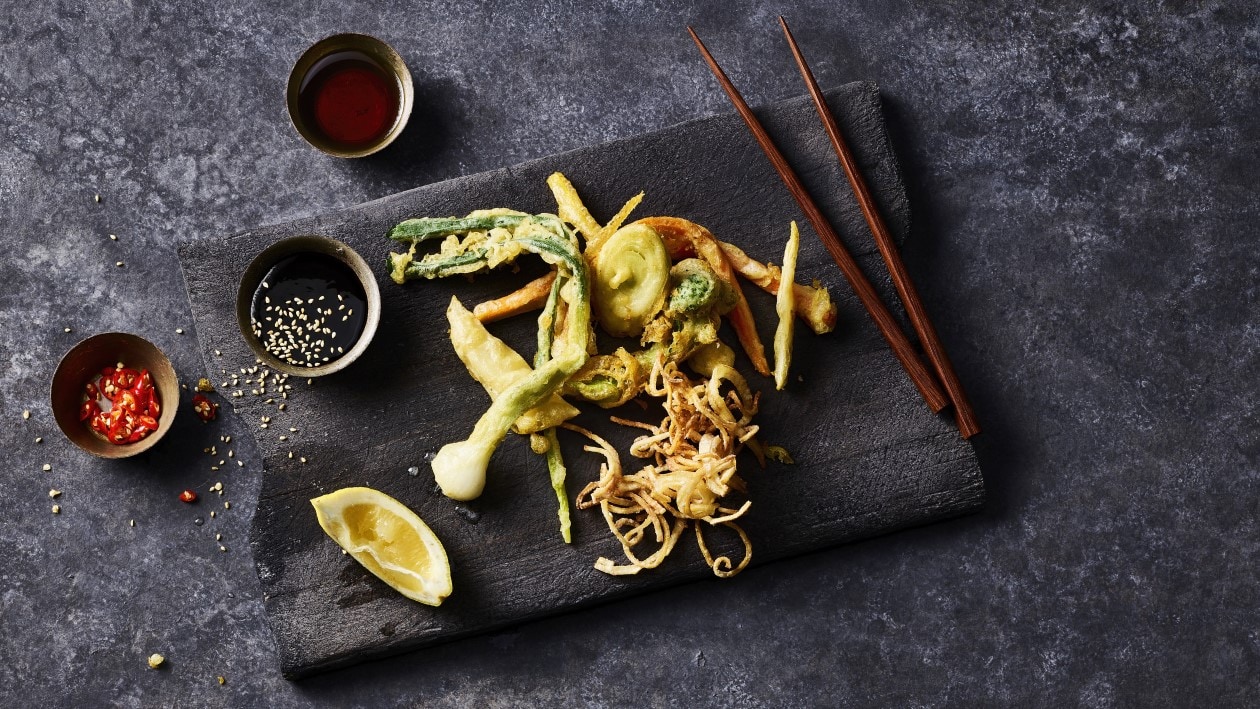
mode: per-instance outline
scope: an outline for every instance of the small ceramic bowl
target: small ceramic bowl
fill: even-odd
[[[246,269],[239,283],[236,304],[238,326],[245,341],[258,358],[270,368],[287,374],[304,377],[319,377],[340,371],[355,361],[368,347],[378,327],[381,311],[380,292],[373,273],[363,258],[349,246],[332,238],[316,235],[303,235],[280,240],[265,249],[255,257]],[[254,297],[267,273],[281,260],[306,253],[331,256],[347,266],[361,287],[366,305],[366,313],[362,330],[350,349],[328,363],[314,367],[299,366],[281,359],[267,349],[253,332],[251,307]]]
[[[317,42],[304,52],[291,70],[287,85],[286,101],[290,118],[296,130],[308,143],[327,154],[343,158],[359,158],[378,152],[394,141],[404,130],[413,106],[414,92],[411,74],[401,56],[385,42],[369,35],[346,33],[328,37]],[[381,86],[396,103],[392,123],[387,121],[377,136],[351,144],[339,142],[320,128],[310,100],[303,101],[308,91],[318,91],[323,77],[336,70],[336,64],[349,61],[357,64],[393,85]],[[353,89],[364,87],[361,75],[348,86],[341,86],[335,95],[341,102],[363,97]]]
[[[54,373],[51,388],[51,405],[55,420],[64,434],[81,449],[95,456],[112,459],[130,457],[150,449],[169,431],[180,405],[180,393],[177,376],[167,356],[149,341],[130,333],[110,332],[92,336],[75,345],[61,360]],[[104,367],[114,366],[119,361],[134,369],[146,369],[150,372],[161,406],[158,429],[136,443],[119,445],[111,443],[78,419],[85,385],[96,378]]]

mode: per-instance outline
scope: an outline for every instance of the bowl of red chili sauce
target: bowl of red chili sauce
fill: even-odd
[[[179,389],[177,376],[168,358],[154,345],[141,337],[128,333],[110,332],[92,336],[75,345],[61,360],[53,376],[51,391],[51,408],[58,426],[71,441],[87,452],[103,458],[124,458],[144,452],[157,443],[171,426],[179,406]]]
[[[298,133],[313,146],[330,155],[346,158],[364,157],[385,148],[403,131],[413,106],[413,89],[411,75],[404,62],[395,50],[383,41],[367,35],[349,33],[335,35],[319,41],[303,53],[291,71],[287,87],[287,103],[290,117]]]

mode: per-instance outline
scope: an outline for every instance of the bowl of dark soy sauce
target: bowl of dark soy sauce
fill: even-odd
[[[236,308],[239,327],[246,341],[257,357],[273,369],[297,376],[316,377],[340,371],[357,359],[368,346],[378,326],[380,317],[380,295],[376,281],[369,267],[359,254],[343,242],[321,235],[304,235],[284,239],[269,246],[256,256],[246,269],[238,288]]]
[[[319,41],[304,52],[295,64],[289,76],[286,99],[291,120],[298,133],[313,146],[336,157],[353,158],[370,155],[386,147],[403,131],[414,103],[411,74],[397,52],[385,42],[367,35],[348,33],[331,36]]]

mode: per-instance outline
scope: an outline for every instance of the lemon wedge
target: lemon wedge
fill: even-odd
[[[427,605],[438,606],[453,591],[447,554],[437,536],[415,513],[394,498],[374,489],[363,487],[349,487],[312,499],[318,521],[324,531],[358,562],[387,584],[408,598]]]

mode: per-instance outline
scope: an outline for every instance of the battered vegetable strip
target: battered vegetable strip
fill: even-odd
[[[545,454],[551,485],[557,497],[558,505],[558,515],[561,535],[565,543],[571,543],[571,525],[570,510],[565,483],[567,475],[567,469],[564,463],[556,433],[555,428],[550,428],[543,435],[547,448]]]
[[[521,252],[521,246],[513,240],[514,230],[528,223],[529,215],[505,209],[475,211],[465,218],[426,218],[406,220],[395,226],[389,233],[390,239],[409,243],[410,247],[405,254],[390,253],[388,257],[391,278],[399,285],[410,279],[420,277],[432,279],[463,273],[472,273],[512,261]],[[439,238],[445,239],[438,253],[427,255],[417,262],[414,257],[417,245]],[[468,234],[463,240],[456,237],[462,233]]]
[[[453,295],[446,314],[450,325],[450,337],[454,350],[475,380],[482,384],[493,401],[513,384],[531,373],[532,369],[522,356],[488,331]],[[579,411],[561,398],[556,392],[539,404],[524,412],[511,427],[518,434],[528,434],[548,429],[577,415]]]
[[[589,257],[602,248],[606,240],[619,230],[632,211],[638,206],[644,197],[644,193],[640,192],[625,203],[615,216],[594,235],[584,235],[586,239],[585,254]]]
[[[567,306],[561,336],[556,342],[552,359],[502,392],[478,421],[468,439],[445,445],[431,462],[436,480],[446,496],[459,500],[475,499],[483,490],[490,456],[521,414],[543,401],[586,362],[590,325],[590,281],[585,261],[577,250],[574,238],[557,216],[543,214],[531,216],[505,210],[476,212],[464,219],[417,219],[405,221],[390,232],[391,239],[413,242],[407,256],[413,258],[415,241],[446,235],[455,228],[473,229],[461,240],[444,244],[442,253],[428,255],[417,262],[412,258],[399,269],[404,280],[412,276],[433,277],[443,273],[442,264],[465,259],[470,253],[480,255],[480,271],[510,260],[511,253],[533,252],[558,268],[557,293]],[[390,264],[396,266],[397,253],[392,255]]]
[[[594,238],[600,231],[600,226],[594,219],[581,200],[576,190],[568,179],[561,173],[557,172],[550,175],[547,179],[547,183],[557,201],[557,213],[560,219],[568,223],[587,240]]]
[[[684,219],[672,217],[652,217],[639,220],[634,224],[646,224],[656,230],[663,239],[670,256],[676,260],[690,256],[697,256],[706,261],[735,294],[735,304],[728,316],[739,340],[754,367],[760,374],[768,376],[771,372],[765,353],[764,347],[757,332],[752,312],[735,278],[734,273],[715,236],[705,228]]]
[[[795,317],[794,288],[781,288],[776,299],[776,309],[779,320],[774,341],[774,351],[775,361],[774,376],[777,391],[785,388],[792,353]],[[799,232],[796,222],[792,220],[790,228],[790,236],[785,250],[782,271],[782,279],[789,283],[794,283],[797,259],[800,241]]]
[[[556,271],[551,271],[526,284],[517,290],[499,298],[481,303],[474,307],[473,314],[481,323],[489,323],[542,308],[556,278]]]
[[[571,523],[567,492],[565,486],[567,472],[554,428],[548,428],[542,436],[543,453],[546,458],[551,485],[557,496],[560,531],[565,543],[571,543]],[[552,358],[555,341],[555,330],[556,316],[560,308],[561,300],[562,281],[557,277],[553,283],[546,300],[543,314],[539,317],[539,325],[534,363],[534,367],[542,367]]]
[[[806,322],[815,334],[825,334],[834,330],[837,316],[837,309],[830,297],[828,290],[820,285],[805,285],[793,283],[794,295],[797,315]],[[737,272],[765,291],[776,296],[779,291],[781,279],[780,269],[770,264],[763,264],[750,257],[738,247],[727,242],[720,242],[720,246],[728,261]]]

